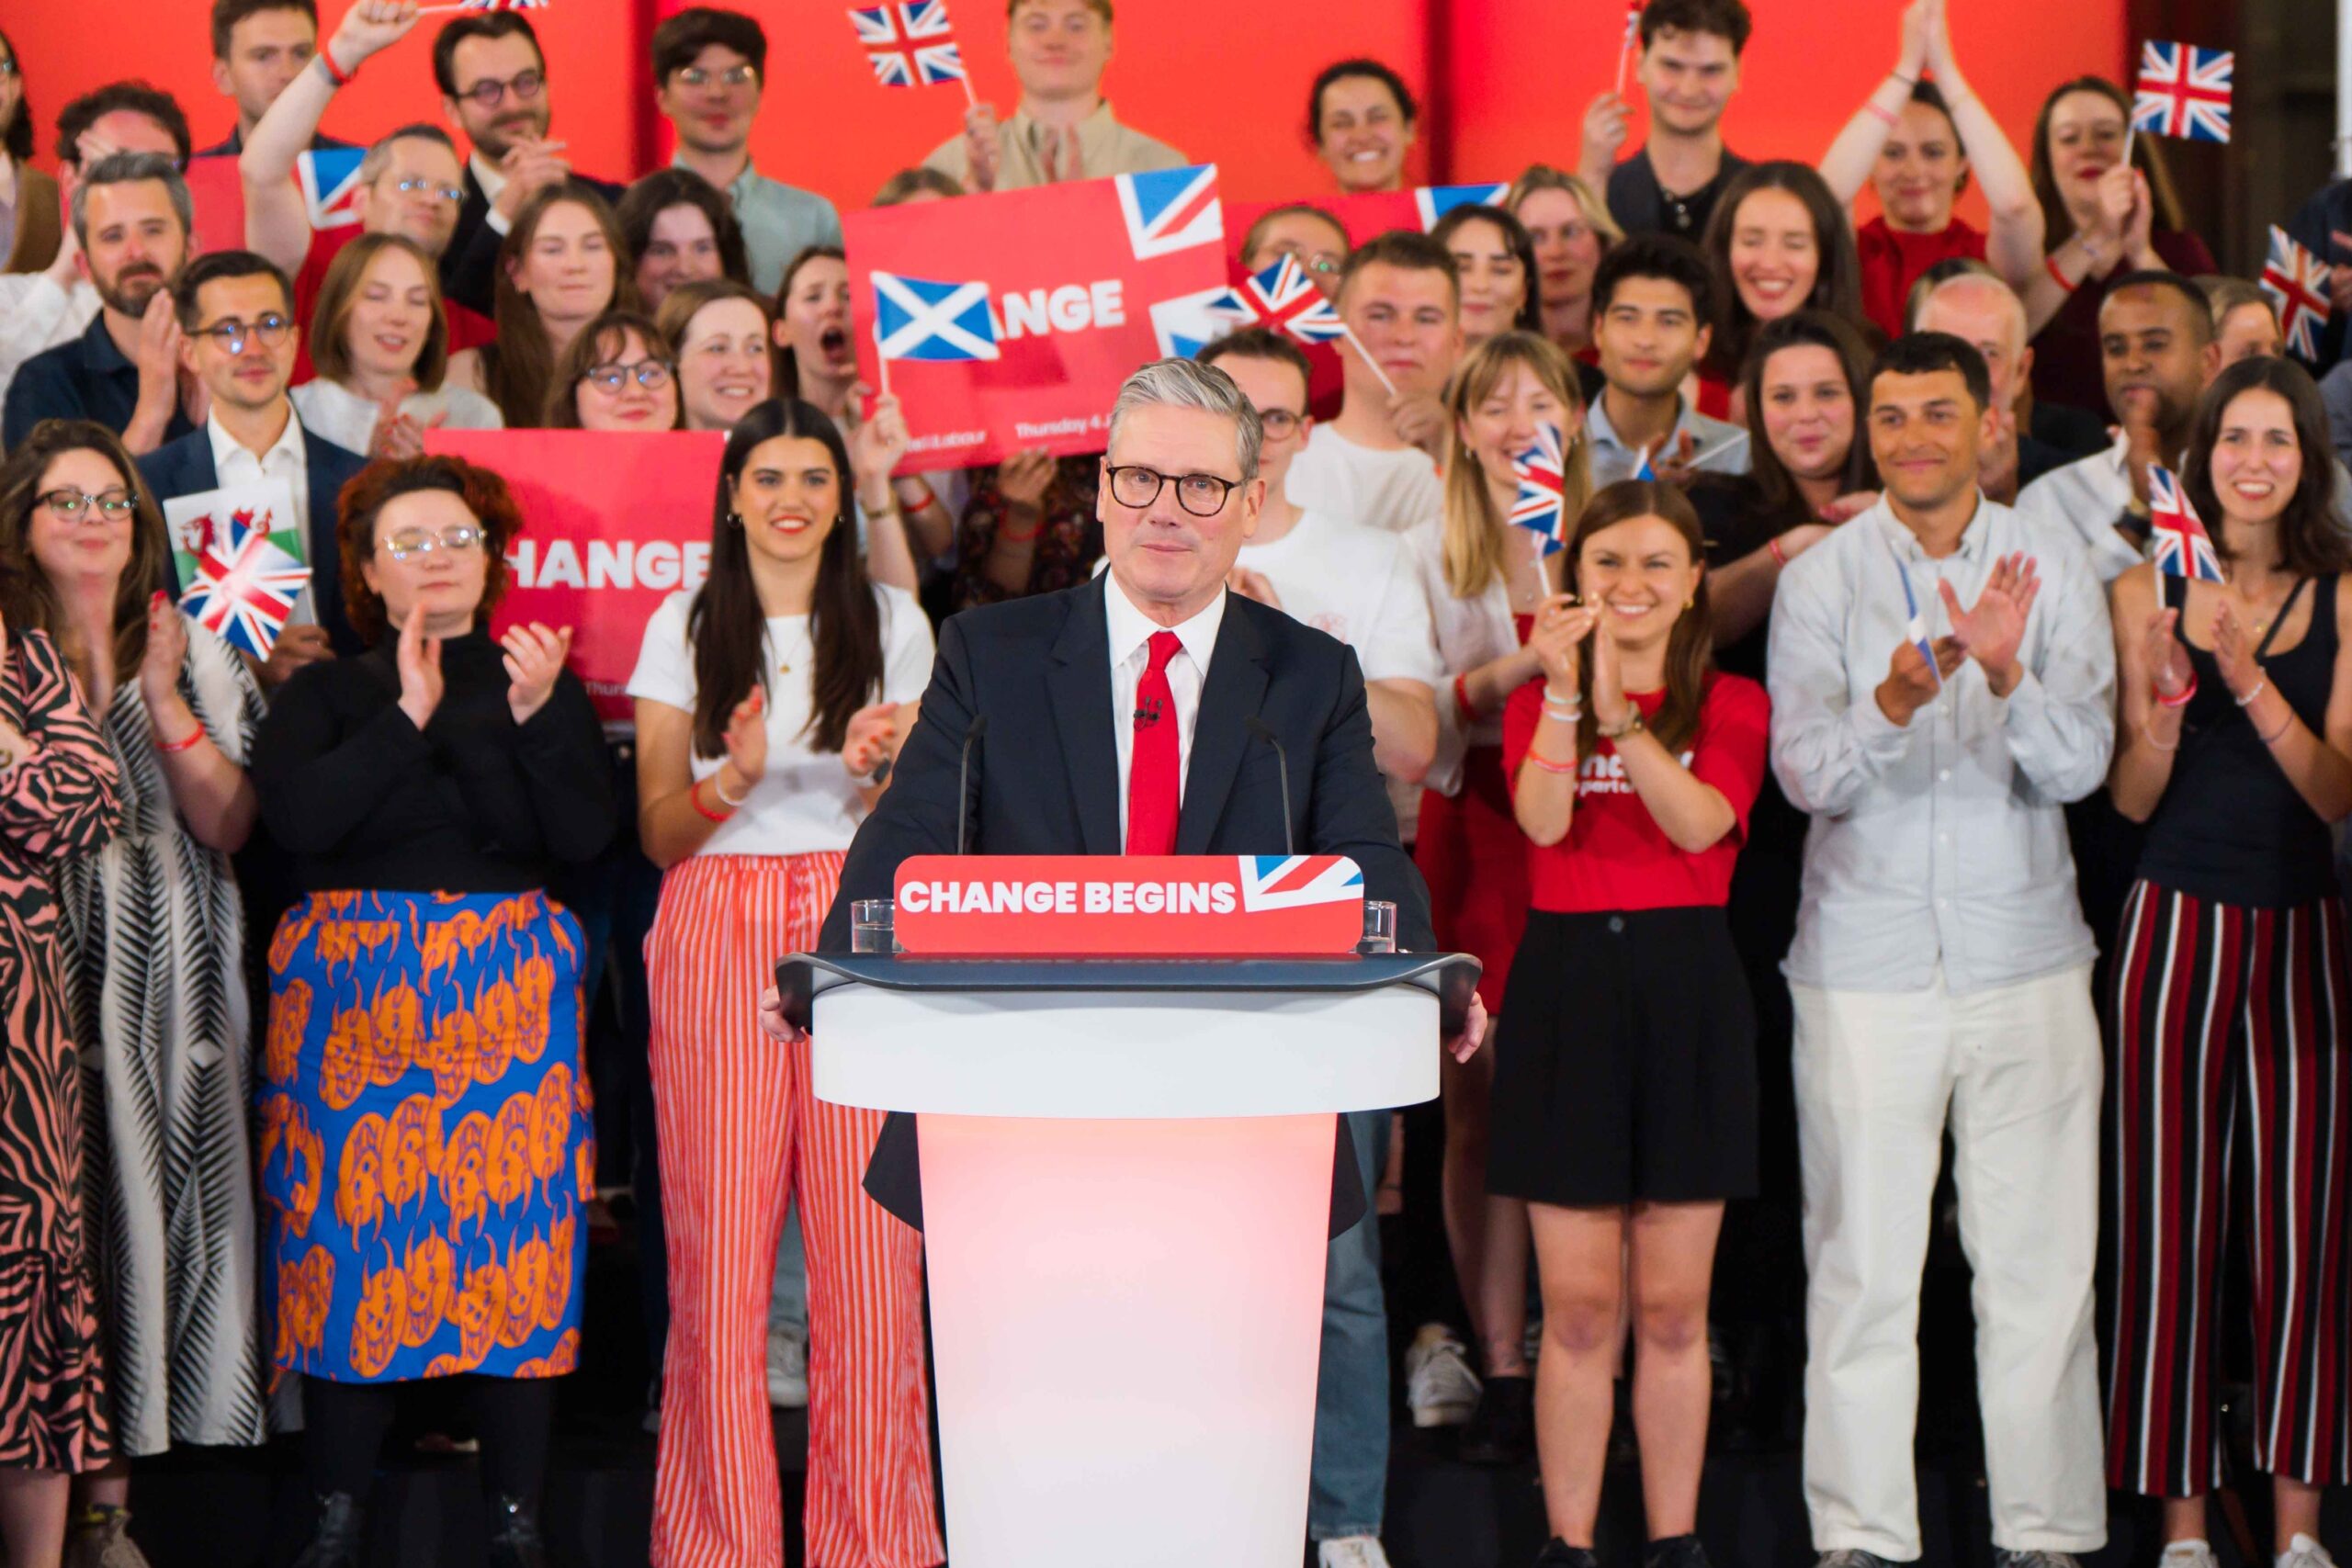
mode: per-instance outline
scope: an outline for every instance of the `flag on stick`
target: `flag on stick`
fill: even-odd
[[[2331,316],[2330,267],[2275,224],[2270,229],[2269,257],[2259,277],[2259,287],[2276,309],[2282,337],[2289,351],[2306,361],[2317,361],[2320,337]]]
[[[2161,572],[2194,581],[2224,581],[2224,576],[2215,546],[2177,477],[2161,465],[2149,464],[2152,558]]]

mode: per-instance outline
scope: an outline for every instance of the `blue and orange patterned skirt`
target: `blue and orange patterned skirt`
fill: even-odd
[[[271,1002],[259,1098],[262,1178],[276,1276],[276,1368],[342,1382],[390,1382],[469,1372],[527,1378],[569,1373],[577,1362],[584,1201],[593,1192],[592,1096],[580,1062],[582,933],[573,919],[542,894],[472,895],[345,891],[311,894],[286,915],[270,947]]]

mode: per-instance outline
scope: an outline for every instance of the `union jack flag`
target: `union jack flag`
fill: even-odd
[[[2213,542],[2176,476],[2160,465],[2149,464],[2152,558],[2161,572],[2195,581],[2223,581],[2223,571]]]
[[[2195,141],[2226,143],[2231,140],[2231,114],[2234,57],[2233,51],[2153,41],[2144,42],[2131,121],[2133,130]]]
[[[1208,307],[1213,313],[1231,318],[1238,326],[1261,325],[1286,333],[1302,342],[1311,344],[1332,342],[1347,336],[1348,327],[1295,256],[1284,253],[1274,264],[1247,278],[1239,288],[1229,288]]]
[[[2270,229],[2269,258],[2259,277],[2259,287],[2276,309],[2282,335],[2290,352],[2305,360],[2316,361],[2319,354],[2319,336],[2330,319],[2329,266],[2275,224]]]
[[[1417,211],[1424,232],[1432,230],[1440,220],[1455,208],[1467,205],[1502,206],[1510,188],[1508,183],[1482,185],[1457,185],[1419,187],[1414,192]]]
[[[1623,50],[1633,50],[1638,43],[1641,18],[1643,11],[1643,0],[1630,0],[1628,7],[1623,39],[1622,46]]]
[[[1361,870],[1349,856],[1327,855],[1245,855],[1238,858],[1244,910],[1250,911],[1272,910],[1363,898],[1364,886]]]
[[[861,43],[866,50],[878,84],[892,86],[922,86],[967,78],[958,46],[952,37],[945,0],[908,0],[904,3],[851,8],[848,13]]]
[[[232,513],[225,531],[208,527],[192,584],[180,601],[183,611],[232,646],[265,660],[311,576],[308,567],[271,541],[267,515],[257,518],[250,510]]]
[[[550,0],[461,0],[452,8],[461,11],[484,12],[523,10],[547,8]]]
[[[367,150],[359,147],[306,150],[298,156],[297,170],[311,228],[319,230],[354,225],[361,221],[356,203],[361,189],[360,170]]]
[[[1547,556],[1565,547],[1566,532],[1565,507],[1565,443],[1560,426],[1548,423],[1538,424],[1536,444],[1513,458],[1513,471],[1520,487],[1507,521],[1530,530],[1539,536],[1541,554]]]
[[[1637,465],[1630,477],[1634,479],[1647,482],[1655,482],[1657,477],[1651,461],[1651,446],[1645,446],[1637,451]]]
[[[1216,165],[1210,164],[1115,176],[1117,195],[1135,259],[1145,260],[1201,245],[1222,243],[1224,233]]]
[[[1941,677],[1925,615],[1921,611],[1904,560],[1890,540],[1890,552],[1894,557],[1904,594],[1906,611],[1905,636],[1907,641],[1921,654],[1930,673],[1940,688]]]

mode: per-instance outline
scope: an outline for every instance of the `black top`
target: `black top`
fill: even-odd
[[[1700,521],[1706,544],[1705,560],[1710,571],[1718,570],[1766,547],[1772,538],[1807,519],[1780,518],[1766,513],[1758,483],[1750,476],[1696,475],[1686,492]],[[1750,634],[1728,645],[1718,640],[1714,651],[1718,668],[1762,682],[1770,615]]]
[[[2331,830],[2293,787],[2224,682],[2211,651],[2188,644],[2197,690],[2187,710],[2170,779],[2150,821],[2139,865],[2140,877],[2190,897],[2244,908],[2281,908],[2332,895],[2335,886]],[[2328,575],[2298,582],[2264,640],[2264,649],[2308,588],[2313,597],[2309,628],[2295,647],[2278,654],[2257,653],[2263,673],[2306,726],[2323,734],[2337,649],[2337,576]],[[2167,606],[2179,608],[2184,581],[2165,574],[2158,577]]]
[[[107,330],[107,313],[102,309],[81,337],[49,349],[26,361],[8,386],[4,412],[0,412],[0,447],[13,449],[24,441],[35,424],[47,418],[87,418],[121,434],[136,412],[139,394],[139,367],[118,348]],[[176,399],[164,438],[173,440],[196,429]]]
[[[1611,215],[1626,233],[1662,232],[1699,243],[1718,198],[1731,178],[1748,165],[1747,161],[1724,148],[1716,175],[1696,192],[1670,194],[1661,186],[1645,149],[1612,168],[1604,198]]]
[[[300,671],[278,693],[254,744],[253,769],[262,813],[273,836],[292,854],[302,890],[369,889],[463,893],[512,893],[541,887],[556,864],[587,862],[608,841],[613,821],[610,778],[599,726],[584,686],[566,670],[540,711],[518,727],[506,705],[509,682],[498,646],[480,630],[441,644],[445,694],[421,733],[401,708],[393,636],[360,656],[315,663]]]

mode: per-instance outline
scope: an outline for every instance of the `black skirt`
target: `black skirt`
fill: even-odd
[[[1757,1188],[1757,1083],[1754,1012],[1747,985],[1723,908],[1686,908],[1609,913],[1532,912],[1511,969],[1498,1032],[1487,1186],[1491,1193],[1564,1206],[1613,1206],[1640,1201],[1696,1201],[1752,1197]]]

